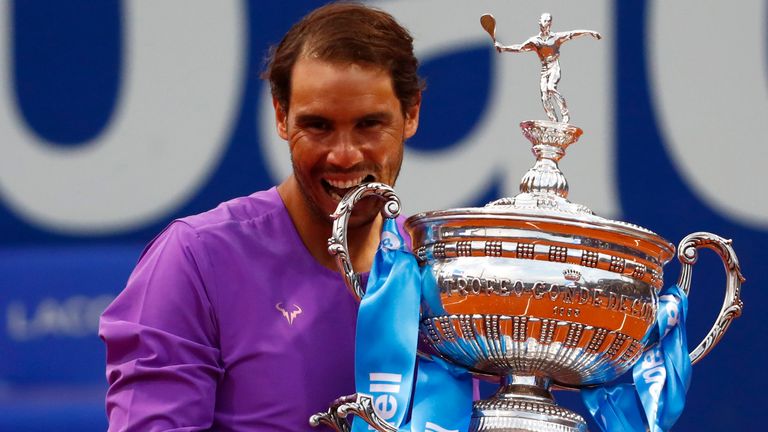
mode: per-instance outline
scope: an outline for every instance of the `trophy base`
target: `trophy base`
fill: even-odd
[[[537,377],[517,377],[511,376],[506,378],[506,382],[492,398],[475,402],[472,417],[469,428],[469,432],[587,432],[587,426],[585,420],[578,414],[556,405],[549,389],[549,379]]]

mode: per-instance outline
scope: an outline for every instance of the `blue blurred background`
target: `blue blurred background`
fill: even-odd
[[[97,335],[98,315],[123,286],[144,245],[173,218],[207,210],[221,201],[270,187],[291,170],[286,146],[275,136],[268,90],[258,78],[268,46],[278,41],[291,24],[321,2],[193,1],[40,0],[35,2],[0,0],[0,431],[93,431],[107,429],[104,407],[104,349]],[[496,54],[477,20],[483,12],[495,13],[499,41],[516,44],[536,33],[539,13],[549,10],[554,16],[553,30],[594,29],[606,36],[601,42],[586,38],[570,42],[562,50],[563,78],[560,87],[571,107],[572,121],[586,132],[560,164],[571,184],[571,200],[590,206],[598,214],[646,226],[675,243],[692,231],[710,231],[733,239],[747,282],[744,288],[745,310],[718,347],[695,368],[688,404],[676,430],[763,430],[768,348],[758,341],[766,329],[760,306],[767,299],[768,194],[763,190],[768,159],[762,127],[768,118],[768,2],[715,3],[646,1],[530,2],[435,0],[392,0],[373,3],[394,13],[413,33],[427,83],[419,133],[407,146],[406,161],[397,187],[407,212],[481,204],[499,196],[516,194],[518,180],[534,160],[516,125],[522,120],[544,118],[538,98],[538,61],[533,54]],[[695,268],[689,322],[691,347],[707,332],[722,302],[723,270],[714,254],[705,252]],[[566,405],[586,413],[575,392],[557,394]],[[666,267],[666,284],[675,282],[679,267],[675,260]]]

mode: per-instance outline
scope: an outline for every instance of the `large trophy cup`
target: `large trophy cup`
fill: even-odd
[[[412,249],[421,266],[427,266],[437,282],[432,301],[422,301],[420,327],[425,354],[439,357],[479,375],[500,377],[501,387],[491,398],[474,402],[470,431],[519,431],[586,432],[586,421],[578,414],[556,405],[550,391],[552,387],[580,388],[608,383],[628,371],[653,342],[647,338],[656,319],[664,266],[676,253],[673,244],[646,228],[594,215],[587,207],[568,201],[568,184],[558,165],[567,147],[578,140],[583,131],[570,123],[566,104],[556,87],[560,77],[559,48],[562,42],[581,35],[601,36],[592,31],[550,32],[551,15],[542,14],[539,34],[519,45],[505,46],[495,41],[495,22],[489,14],[480,19],[499,52],[534,51],[542,62],[541,88],[543,105],[550,121],[525,121],[520,124],[524,136],[531,142],[536,163],[522,178],[519,195],[494,201],[482,208],[464,208],[425,212],[410,217],[405,225],[412,239]],[[727,274],[725,300],[713,327],[689,356],[694,364],[716,345],[733,319],[741,314],[740,288],[743,278],[731,242],[713,234],[699,232],[689,235],[680,243],[677,255],[683,266],[677,283],[687,294],[699,248],[712,248],[722,259]],[[359,298],[365,293],[346,253],[346,223],[355,202],[374,194],[386,200],[384,215],[396,217],[401,203],[388,185],[366,184],[348,194],[338,207],[329,250],[335,254],[352,294]],[[397,430],[379,418],[364,394],[340,399],[327,413],[319,414],[311,419],[341,431],[350,428],[342,417],[355,412],[379,431]],[[558,120],[555,103],[562,117]]]

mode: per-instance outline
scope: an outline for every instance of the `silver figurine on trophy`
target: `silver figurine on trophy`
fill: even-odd
[[[566,101],[557,88],[560,79],[561,71],[559,62],[560,46],[565,42],[581,36],[590,35],[599,40],[603,37],[597,32],[589,30],[576,30],[565,32],[551,32],[552,15],[548,13],[543,13],[539,20],[540,33],[529,38],[521,44],[506,46],[498,42],[495,35],[496,21],[492,14],[482,14],[480,21],[482,26],[491,37],[498,52],[517,52],[532,51],[537,54],[541,62],[541,69],[540,90],[543,107],[549,119],[554,122],[558,121],[553,104],[557,103],[561,116],[561,122],[568,123],[570,119]]]
[[[531,142],[536,164],[523,176],[518,196],[496,200],[481,208],[463,208],[425,212],[410,217],[404,224],[412,239],[412,249],[421,266],[426,266],[435,277],[438,302],[421,304],[420,332],[430,355],[439,357],[481,376],[497,376],[501,387],[491,398],[475,401],[469,431],[585,432],[587,428],[583,416],[557,405],[550,391],[554,388],[580,388],[608,383],[631,369],[651,342],[646,339],[656,320],[664,266],[675,254],[674,245],[646,228],[597,216],[588,207],[568,201],[568,184],[558,165],[567,147],[578,140],[583,131],[570,123],[566,102],[556,89],[560,75],[559,48],[564,41],[586,34],[601,38],[594,31],[550,32],[551,15],[543,14],[539,23],[541,32],[520,45],[504,46],[495,41],[495,19],[487,14],[480,19],[499,52],[536,51],[542,63],[541,89],[543,106],[550,121],[534,120],[521,122],[522,134]],[[718,317],[703,341],[689,355],[694,364],[716,345],[732,321],[741,314],[740,286],[744,280],[731,242],[711,233],[698,232],[684,238],[676,254],[683,266],[677,283],[687,294],[699,248],[713,249],[724,262],[726,277],[725,299]],[[392,188],[382,183],[366,184],[349,193],[338,206],[329,251],[335,255],[350,290],[358,299],[363,293],[359,276],[352,268],[346,249],[346,224],[352,208],[359,199],[373,194],[385,200],[384,215],[395,218],[401,206]],[[365,394],[339,399],[329,411],[313,416],[312,423],[329,425],[338,431],[350,430],[345,415],[356,413],[381,432],[397,429],[378,418]],[[555,102],[562,116],[557,120]]]

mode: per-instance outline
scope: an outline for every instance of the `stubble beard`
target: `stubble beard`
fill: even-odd
[[[385,204],[383,200],[373,196],[369,196],[361,200],[353,211],[354,217],[350,217],[348,223],[348,229],[355,229],[370,225],[375,221],[383,206]],[[313,200],[310,194],[311,189],[302,176],[297,174],[299,172],[291,153],[291,159],[293,174],[299,186],[300,192],[302,199],[318,224],[324,228],[331,229],[334,220],[330,214],[326,214],[320,207],[317,202]],[[397,169],[389,186],[394,187],[402,166],[404,151],[405,141],[403,136],[403,140],[398,157]],[[373,200],[376,200],[375,210],[370,210],[368,214],[364,217],[360,212],[360,205]],[[381,181],[380,178],[375,181]]]

